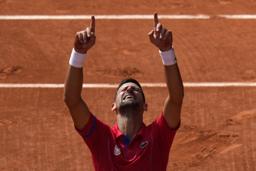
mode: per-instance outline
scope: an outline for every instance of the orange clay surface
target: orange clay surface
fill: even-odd
[[[185,88],[185,95],[182,113],[182,125],[175,138],[171,151],[167,170],[182,171],[252,171],[256,170],[256,88]],[[87,147],[80,136],[75,131],[72,120],[63,101],[63,89],[0,89],[0,170],[8,171],[17,170],[25,171],[38,170],[46,171],[73,170],[93,170],[91,155]],[[226,20],[213,17],[209,20],[160,20],[164,25],[173,31],[175,49],[179,65],[184,82],[239,82],[256,81],[256,45],[256,20]],[[69,55],[73,46],[74,34],[87,26],[89,20],[43,21],[6,21],[0,20],[0,83],[63,83],[67,72]],[[151,45],[146,34],[152,29],[153,21],[147,20],[100,20],[96,19],[96,33],[97,39],[95,47],[89,51],[84,71],[84,83],[118,83],[121,79],[131,76],[142,82],[164,82],[163,67],[156,48]],[[177,0],[170,2],[163,0],[157,2],[152,0],[128,1],[111,0],[91,1],[34,1],[30,0],[24,1],[0,0],[0,15],[45,14],[151,14],[156,11],[162,14],[208,14],[213,16],[219,14],[241,14],[246,13],[253,14],[256,10],[256,1],[228,0],[193,0],[189,1]],[[83,89],[83,96],[93,113],[100,119],[110,125],[115,123],[115,115],[111,110],[115,89],[102,89]],[[144,88],[149,109],[144,115],[144,120],[147,125],[154,120],[161,112],[167,92],[166,88]]]

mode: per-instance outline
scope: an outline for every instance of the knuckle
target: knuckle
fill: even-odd
[[[76,36],[79,37],[80,35],[79,31],[78,33],[77,31]]]
[[[76,32],[76,34],[80,34],[84,32],[83,31],[80,31]]]

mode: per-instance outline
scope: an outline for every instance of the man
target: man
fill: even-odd
[[[159,50],[164,67],[168,93],[164,106],[163,111],[157,119],[151,124],[147,126],[143,123],[143,112],[147,110],[147,106],[142,88],[136,80],[132,79],[126,79],[121,82],[117,89],[112,109],[116,113],[117,123],[111,128],[97,119],[91,112],[86,104],[81,97],[81,93],[83,80],[83,73],[82,68],[88,50],[94,45],[96,40],[95,31],[95,19],[92,15],[90,27],[85,30],[76,33],[74,46],[69,63],[70,65],[65,86],[65,101],[71,114],[76,129],[83,138],[85,142],[88,146],[92,154],[95,170],[100,171],[139,171],[143,170],[148,171],[165,171],[167,166],[169,153],[177,128],[179,129],[181,108],[184,94],[183,85],[172,46],[172,33],[166,29],[159,23],[157,14],[154,14],[154,28],[148,33],[149,39]]]

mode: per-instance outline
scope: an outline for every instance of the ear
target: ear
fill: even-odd
[[[148,109],[148,104],[146,102],[143,107],[144,111],[147,111]]]
[[[110,109],[114,112],[117,112],[117,108],[116,103],[112,103],[112,109]]]

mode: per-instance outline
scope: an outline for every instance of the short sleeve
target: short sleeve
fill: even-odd
[[[169,127],[169,126],[166,120],[163,115],[162,113],[152,124],[153,128],[154,136],[158,138],[157,140],[162,147],[164,147],[164,149],[169,148],[171,147],[173,140],[175,136],[176,132],[179,128],[180,124],[174,129]]]
[[[88,123],[81,129],[75,128],[80,135],[81,135],[85,142],[86,143],[93,154],[96,154],[102,150],[102,149],[107,148],[107,143],[111,137],[111,128],[107,125],[100,121],[92,114],[90,114],[90,117]]]

